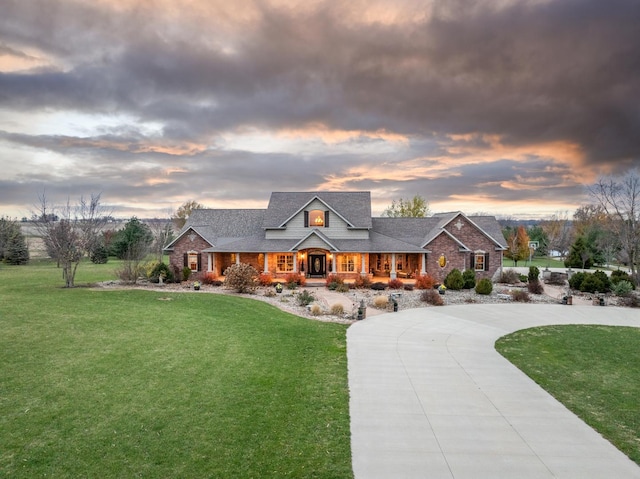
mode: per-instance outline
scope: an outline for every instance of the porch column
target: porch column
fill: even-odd
[[[269,272],[268,265],[269,262],[268,257],[268,253],[265,252],[264,255],[264,269],[263,267],[264,273],[268,273]]]
[[[361,275],[363,276],[367,274],[366,272],[365,263],[365,254],[361,254]]]
[[[296,250],[293,254],[293,273],[297,273],[298,269],[297,270],[298,257],[298,253]]]
[[[390,279],[397,279],[396,268],[396,254],[394,253],[392,253],[392,261],[390,275]]]
[[[422,258],[421,267],[421,274],[424,275],[426,274],[426,253],[421,253],[421,260]]]
[[[209,272],[213,271],[212,266],[213,262],[212,258],[214,254],[215,253],[208,253],[207,256],[207,272]]]
[[[239,265],[240,263],[240,253],[236,253],[236,264]]]
[[[331,270],[332,274],[336,274],[337,272],[336,266],[337,260],[337,254],[333,254],[332,257],[332,266]]]

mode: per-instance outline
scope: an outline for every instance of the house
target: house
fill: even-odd
[[[336,274],[347,279],[362,275],[408,279],[428,272],[440,282],[453,267],[463,271],[470,268],[476,271],[476,277],[493,277],[502,267],[503,252],[507,247],[497,220],[491,216],[468,216],[461,212],[442,213],[423,218],[402,218],[372,217],[370,192],[359,191],[347,192],[273,192],[266,209],[195,209],[179,234],[164,250],[170,255],[170,267],[177,272],[188,266],[196,278],[201,278],[206,274],[223,275],[226,268],[236,263],[249,263],[260,272],[270,272],[275,278],[298,272],[312,278],[323,278],[330,274]]]

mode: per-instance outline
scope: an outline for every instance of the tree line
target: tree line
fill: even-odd
[[[588,269],[595,265],[609,265],[614,262],[625,265],[629,268],[632,277],[638,281],[638,264],[640,252],[640,177],[637,171],[632,171],[623,177],[617,178],[602,178],[588,189],[591,202],[579,207],[570,219],[568,212],[561,212],[554,215],[549,219],[529,227],[521,225],[504,225],[503,231],[508,247],[504,256],[517,262],[528,259],[532,253],[536,256],[546,256],[555,254],[564,259],[564,265],[568,267]],[[530,247],[530,242],[535,242],[538,247],[534,252]]]

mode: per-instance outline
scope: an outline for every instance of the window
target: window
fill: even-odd
[[[192,272],[197,272],[198,270],[198,253],[196,252],[189,252],[188,255],[187,265]]]
[[[476,271],[488,271],[488,260],[489,254],[482,251],[477,251],[472,256],[472,268]]]
[[[292,253],[287,254],[281,254],[277,255],[277,272],[289,272],[293,271],[294,261],[294,257]]]
[[[329,227],[329,212],[321,210],[312,210],[310,211],[304,211],[304,227]]]
[[[355,272],[355,255],[340,255],[338,265],[340,272]]]

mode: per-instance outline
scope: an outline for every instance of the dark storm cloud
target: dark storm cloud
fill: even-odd
[[[453,169],[445,184],[429,177],[401,181],[391,171],[388,178],[356,178],[348,186],[361,189],[379,188],[412,194],[417,189],[428,191],[431,202],[450,197],[453,190],[480,194],[509,201],[550,196],[579,198],[579,180],[566,181],[572,166],[615,171],[640,163],[640,101],[640,4],[635,0],[567,0],[543,2],[518,1],[498,7],[494,2],[436,1],[432,11],[412,3],[413,20],[362,21],[367,2],[340,6],[330,2],[304,8],[271,7],[261,3],[236,6],[249,13],[235,17],[223,3],[203,2],[193,14],[158,2],[118,2],[116,6],[94,2],[6,0],[0,20],[0,58],[39,58],[33,69],[0,72],[0,108],[22,112],[67,111],[94,114],[124,113],[138,123],[153,122],[161,125],[154,137],[133,125],[82,138],[2,132],[2,141],[65,154],[85,162],[76,179],[85,188],[96,182],[115,195],[134,195],[138,199],[154,197],[161,187],[167,197],[179,197],[187,187],[213,198],[264,199],[272,189],[314,189],[328,178],[346,174],[348,169],[424,158],[425,163],[445,153]],[[402,153],[386,154],[313,152],[308,154],[226,151],[215,143],[223,132],[299,129],[319,124],[330,130],[383,131],[409,136],[412,145]],[[455,145],[489,152],[492,144],[482,135],[491,135],[512,146],[563,142],[577,145],[584,154],[582,165],[558,165],[559,159],[532,157],[526,161],[504,158],[499,162],[455,165],[466,153],[456,153]],[[150,170],[171,167],[185,172],[173,172],[161,183],[149,183]],[[170,153],[179,141],[200,143],[197,151]],[[537,189],[527,178],[546,186]],[[509,186],[521,182],[521,191]]]

